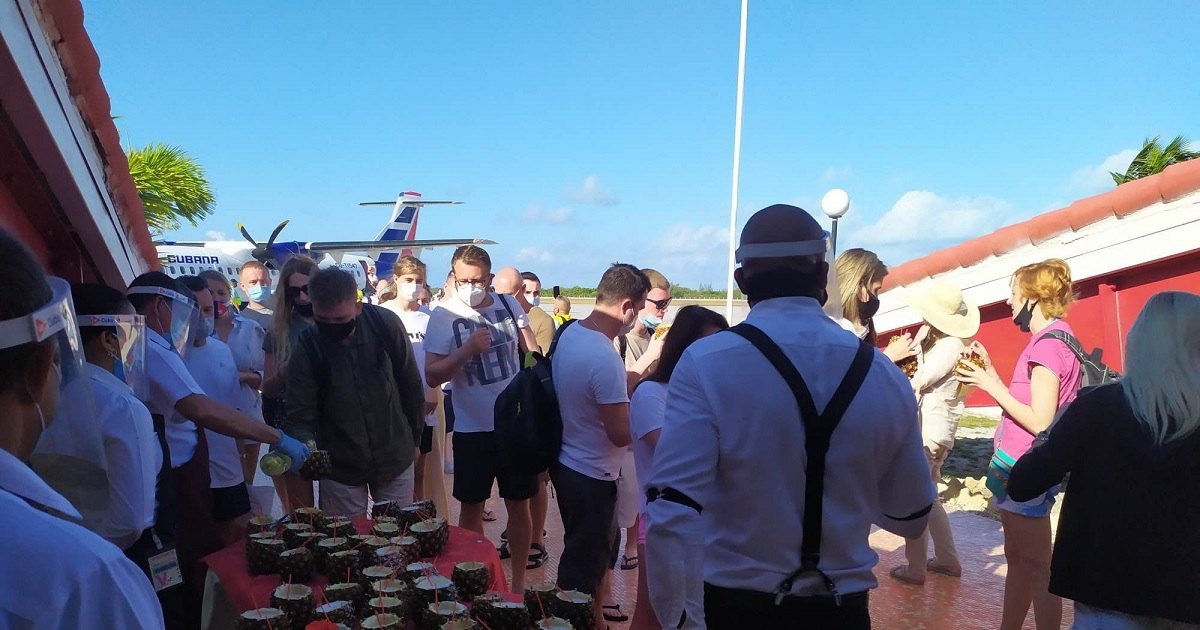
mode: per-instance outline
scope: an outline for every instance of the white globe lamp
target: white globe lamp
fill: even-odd
[[[834,220],[839,219],[846,214],[850,206],[850,199],[848,193],[842,189],[831,189],[824,196],[821,203],[823,211],[828,217]]]

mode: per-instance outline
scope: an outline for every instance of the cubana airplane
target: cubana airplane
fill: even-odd
[[[363,202],[360,206],[392,205],[392,216],[373,241],[304,242],[296,241],[277,242],[278,235],[290,221],[286,220],[277,226],[266,243],[258,243],[240,222],[237,227],[246,241],[159,241],[157,250],[164,272],[173,277],[193,275],[205,270],[215,270],[230,278],[235,287],[241,265],[256,259],[267,266],[274,285],[285,260],[292,255],[301,254],[313,257],[321,268],[339,267],[354,275],[361,290],[367,282],[366,266],[375,265],[377,277],[386,278],[401,255],[419,255],[424,248],[455,247],[471,244],[490,245],[495,241],[483,239],[450,239],[416,240],[416,232],[420,207],[428,205],[453,205],[463,203],[456,201],[424,201],[419,193],[408,191],[398,196],[394,202]]]

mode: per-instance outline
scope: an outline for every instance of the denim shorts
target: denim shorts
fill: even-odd
[[[995,500],[996,509],[1029,517],[1038,518],[1049,516],[1056,501],[1060,486],[1056,485],[1040,496],[1028,501],[1022,502],[1016,501],[1007,496]]]

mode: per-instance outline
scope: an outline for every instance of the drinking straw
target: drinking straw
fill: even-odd
[[[252,602],[255,606],[255,610],[258,611],[262,610],[252,592],[250,595]],[[268,630],[274,630],[269,618],[266,619],[268,626]]]

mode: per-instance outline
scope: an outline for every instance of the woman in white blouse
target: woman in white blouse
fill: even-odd
[[[727,320],[718,313],[696,305],[690,305],[681,309],[675,317],[669,331],[663,339],[662,350],[658,362],[635,389],[630,401],[630,429],[634,439],[633,446],[636,470],[641,471],[640,513],[638,539],[638,556],[644,559],[646,516],[645,485],[652,467],[654,451],[665,420],[665,411],[669,381],[675,366],[687,348],[697,340],[729,328]],[[660,627],[651,607],[646,584],[646,569],[644,560],[638,566],[638,593],[630,630],[644,630]]]
[[[914,341],[920,348],[917,358],[917,369],[911,377],[912,386],[918,401],[923,440],[934,484],[941,482],[941,468],[954,444],[955,434],[964,409],[965,389],[955,377],[955,368],[961,355],[979,329],[980,317],[978,308],[965,300],[958,288],[944,281],[936,281],[925,290],[908,296],[909,305],[921,315],[925,322]],[[935,499],[929,519],[928,534],[906,542],[905,549],[907,564],[895,567],[889,572],[892,578],[918,586],[924,584],[927,571],[954,577],[961,577],[961,568],[948,517],[939,499]],[[929,537],[933,539],[934,553],[932,558],[927,558]]]

